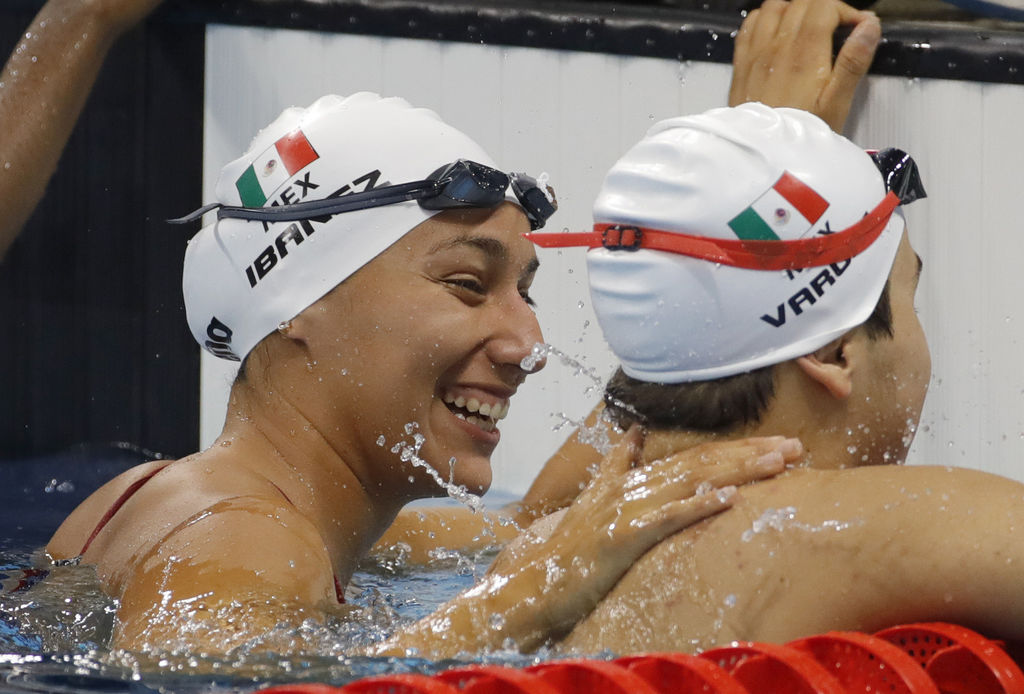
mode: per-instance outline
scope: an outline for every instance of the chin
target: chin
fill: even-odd
[[[452,496],[444,485],[450,484],[456,487],[463,487],[472,494],[481,495],[489,489],[493,478],[489,456],[482,456],[478,454],[453,454],[449,451],[426,450],[421,453],[422,458],[429,463],[432,469],[443,484],[439,484],[430,471],[418,469],[417,476],[419,482],[418,487],[424,492],[423,496],[434,497]],[[454,467],[450,468],[448,462],[453,457],[457,458]]]
[[[454,467],[454,473],[451,478],[452,483],[457,486],[465,487],[467,491],[477,495],[482,495],[490,488],[493,477],[489,459],[477,461],[465,462],[461,457]]]

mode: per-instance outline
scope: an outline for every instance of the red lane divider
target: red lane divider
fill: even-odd
[[[782,645],[747,642],[738,642],[731,645],[704,651],[699,657],[709,659],[725,669],[752,694],[848,694],[837,679],[822,665],[809,654]]]
[[[351,683],[338,690],[346,694],[459,694],[460,690],[453,686],[429,676],[417,674],[395,674],[362,679]]]
[[[998,643],[962,626],[943,623],[922,623],[897,626],[870,635],[857,632],[831,632],[792,641],[786,645],[740,642],[706,651],[697,656],[675,653],[661,653],[623,657],[614,661],[586,660],[551,661],[521,669],[493,666],[463,666],[431,676],[416,674],[392,674],[361,679],[339,688],[314,683],[281,685],[262,690],[258,694],[861,694],[869,691],[896,694],[1024,694],[1024,674]]]
[[[437,678],[455,687],[463,694],[562,694],[562,690],[550,684],[536,675],[514,668],[491,666],[468,666],[438,673]]]
[[[903,650],[885,640],[857,632],[832,632],[791,642],[786,646],[808,653],[833,674],[846,692],[885,692],[893,694],[941,694],[936,685],[917,661]]]
[[[999,642],[990,640],[962,626],[944,623],[920,623],[894,627],[880,631],[875,635],[903,649],[919,663],[944,694],[1024,694],[1024,674],[1002,648]]]
[[[619,658],[613,662],[628,668],[654,687],[661,694],[743,694],[749,694],[748,690],[719,665],[705,658],[683,653],[663,653]]]
[[[547,662],[529,667],[525,670],[554,687],[563,694],[660,694],[651,685],[638,675],[625,667],[610,662],[591,660],[568,660]]]

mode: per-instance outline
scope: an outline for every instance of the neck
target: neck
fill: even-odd
[[[262,476],[279,489],[293,506],[317,527],[329,552],[335,574],[343,584],[348,581],[357,563],[369,550],[394,519],[403,501],[370,491],[372,486],[361,472],[363,465],[342,445],[329,439],[288,394],[288,390],[267,384],[241,381],[232,388],[224,430],[211,449],[216,454],[230,457],[231,462]]]
[[[800,439],[805,452],[801,466],[819,469],[834,469],[861,465],[860,454],[849,450],[844,404],[824,397],[817,384],[808,384],[791,362],[776,365],[775,384],[775,395],[757,422],[740,425],[727,431],[667,430],[650,430],[645,439],[642,460],[647,463],[703,443],[767,436],[786,436]]]

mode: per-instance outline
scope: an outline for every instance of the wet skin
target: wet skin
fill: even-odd
[[[416,421],[426,441],[419,453],[447,479],[483,491],[490,483],[490,456],[500,436],[486,421],[475,425],[458,417],[463,411],[444,396],[472,397],[505,410],[508,400],[527,374],[518,364],[542,338],[527,295],[537,264],[532,245],[520,236],[530,228],[523,213],[510,203],[496,209],[445,212],[417,227],[349,279],[259,344],[250,356],[245,379],[234,386],[224,431],[212,448],[171,464],[136,491],[97,535],[82,559],[95,565],[106,590],[122,598],[119,640],[136,645],[158,643],[176,632],[177,617],[152,612],[170,596],[208,596],[186,608],[211,616],[225,600],[251,605],[243,617],[254,626],[281,618],[259,596],[273,596],[275,604],[335,609],[334,579],[345,585],[357,563],[407,500],[440,493],[435,482],[390,451],[390,444],[406,437],[405,424]],[[107,510],[134,483],[166,463],[158,462],[136,467],[102,487],[69,516],[46,548],[58,560],[77,556]],[[389,446],[376,444],[383,435]]]
[[[499,421],[467,410],[482,403],[505,414],[512,396],[528,374],[519,364],[543,338],[528,295],[538,264],[532,245],[520,236],[530,228],[519,208],[505,202],[498,210],[472,210],[443,213],[419,226],[293,321],[287,337],[300,341],[323,386],[306,411],[330,412],[322,430],[351,463],[363,486],[407,499],[445,494],[423,471],[414,471],[389,450],[396,442],[413,440],[404,427],[414,421],[425,441],[418,455],[430,463],[443,479],[481,494],[491,483],[490,457],[500,438]]]
[[[815,369],[780,365],[779,390],[759,428],[800,436],[809,451],[805,465],[779,477],[749,485],[734,508],[672,537],[639,560],[588,618],[563,643],[563,647],[588,652],[604,649],[623,652],[679,649],[690,652],[738,639],[780,642],[833,629],[872,631],[899,623],[935,620],[963,623],[996,638],[1019,640],[1024,634],[1024,592],[1016,574],[1024,556],[1024,484],[975,470],[940,467],[883,465],[903,461],[921,410],[930,373],[930,355],[912,303],[922,263],[904,238],[890,277],[894,336],[870,341],[857,333],[815,354]],[[693,435],[651,432],[644,457],[657,457],[692,444]],[[819,376],[804,387],[795,387],[811,373]]]

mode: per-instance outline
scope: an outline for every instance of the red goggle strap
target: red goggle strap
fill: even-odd
[[[593,232],[565,233],[525,233],[525,238],[544,248],[584,246],[590,248],[604,247],[613,250],[636,250],[640,248],[670,252],[731,266],[757,270],[793,270],[828,265],[852,258],[867,249],[880,235],[901,199],[890,191],[875,208],[854,225],[835,233],[794,240],[750,240],[710,238],[629,225],[613,224],[595,224]]]

